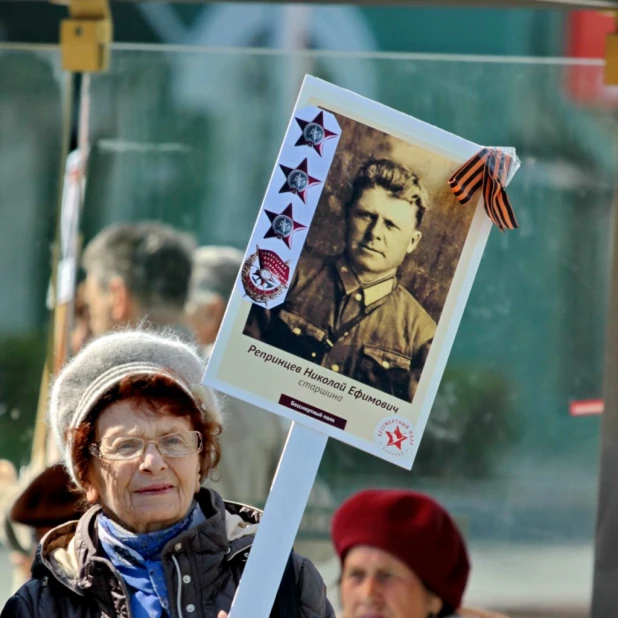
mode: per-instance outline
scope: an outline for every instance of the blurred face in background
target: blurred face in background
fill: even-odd
[[[426,618],[439,612],[442,606],[442,601],[427,589],[413,571],[399,559],[380,549],[367,546],[357,546],[350,550],[344,560],[340,589],[344,618]]]
[[[224,316],[226,308],[226,302],[224,298],[217,294],[208,294],[203,297],[188,303],[185,312],[187,323],[196,336],[201,345],[206,345],[213,344],[216,338]]]
[[[95,337],[104,334],[117,326],[129,323],[145,315],[141,308],[131,295],[123,279],[118,276],[112,277],[106,286],[94,273],[89,272],[84,283],[84,298],[89,319],[89,329]]]

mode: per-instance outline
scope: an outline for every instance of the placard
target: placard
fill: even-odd
[[[449,177],[482,147],[394,110],[316,78],[306,77],[297,101],[219,334],[203,381],[211,387],[259,406],[410,470],[492,225],[477,198],[465,207],[458,203],[448,184]]]

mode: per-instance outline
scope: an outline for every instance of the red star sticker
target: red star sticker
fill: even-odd
[[[291,168],[280,164],[279,166],[286,177],[286,181],[278,193],[290,192],[299,196],[303,203],[306,203],[306,193],[309,187],[321,183],[320,180],[309,175],[307,157],[297,167]]]
[[[402,450],[402,445],[406,439],[406,435],[402,434],[399,427],[396,427],[394,432],[385,431],[388,437],[388,442],[386,446],[395,446],[397,449]]]
[[[314,149],[321,157],[323,142],[338,135],[324,127],[323,112],[320,112],[312,121],[306,121],[295,117],[295,119],[302,131],[301,135],[295,145],[296,146],[306,145]]]
[[[280,239],[286,244],[288,248],[291,248],[292,235],[299,230],[306,229],[305,225],[301,224],[293,219],[293,215],[292,204],[289,204],[281,213],[277,213],[270,211],[264,210],[270,221],[271,226],[263,238],[268,238],[275,237]]]

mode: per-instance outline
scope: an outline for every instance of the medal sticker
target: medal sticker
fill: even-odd
[[[297,167],[292,168],[279,164],[280,169],[286,175],[286,181],[279,191],[279,193],[291,192],[299,197],[303,203],[307,204],[307,192],[309,188],[322,182],[322,181],[311,176],[308,171],[308,161],[306,157]]]
[[[274,251],[256,248],[256,252],[248,257],[243,266],[241,276],[243,285],[246,295],[254,301],[268,305],[268,302],[277,298],[286,290],[289,279],[290,271],[289,265],[280,258]]]
[[[292,237],[295,232],[307,229],[307,226],[300,223],[293,218],[293,208],[291,203],[280,213],[278,213],[267,210],[264,211],[270,222],[271,226],[264,236],[265,239],[272,238],[278,238],[283,241],[288,248],[292,248]]]
[[[296,117],[295,119],[302,131],[301,135],[294,146],[308,146],[314,150],[320,156],[322,156],[322,149],[325,140],[331,139],[338,136],[338,134],[327,129],[324,124],[324,114],[321,110],[312,121],[307,121]]]
[[[245,298],[270,309],[284,302],[310,227],[341,136],[341,130],[336,118],[332,113],[314,106],[307,106],[295,110],[289,123],[285,138],[254,229],[237,283]],[[294,200],[299,197],[300,203]]]

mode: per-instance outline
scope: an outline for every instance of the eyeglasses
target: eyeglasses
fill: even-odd
[[[164,435],[152,440],[147,440],[137,437],[113,436],[104,438],[100,441],[91,445],[89,449],[92,454],[102,459],[111,460],[127,460],[141,457],[150,443],[155,443],[160,453],[166,457],[185,457],[201,451],[203,447],[203,442],[201,433],[197,431],[188,431]]]

